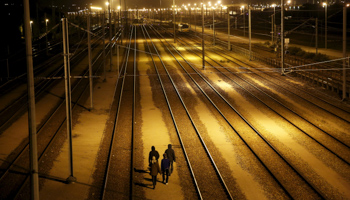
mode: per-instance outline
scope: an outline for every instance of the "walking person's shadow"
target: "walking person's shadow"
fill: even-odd
[[[136,185],[147,188],[153,189],[152,179],[150,178],[144,178],[145,181],[146,179],[146,181],[151,183],[149,184],[148,184],[137,182],[134,184]],[[137,173],[143,173],[141,174],[148,173],[149,175],[149,170],[139,169],[134,168],[134,171]]]

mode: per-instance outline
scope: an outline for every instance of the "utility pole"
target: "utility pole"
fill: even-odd
[[[110,51],[110,71],[112,71],[112,49],[113,51],[112,46],[112,24],[111,9],[111,0],[108,0],[109,4],[108,2],[108,6],[109,22],[109,43],[110,49],[109,47]]]
[[[66,109],[66,117],[67,129],[67,133],[69,152],[69,160],[70,176],[66,179],[67,183],[71,183],[76,181],[76,179],[73,174],[73,168],[72,137],[72,120],[71,99],[71,93],[70,72],[70,59],[69,48],[68,27],[68,19],[63,17],[62,21],[63,41],[64,66],[65,82],[65,87]]]
[[[325,49],[327,49],[327,8],[328,4],[326,3],[324,3],[325,9]]]
[[[92,74],[93,76],[92,70],[92,66],[91,49],[91,32],[90,34],[91,28],[90,16],[91,14],[91,9],[89,9],[87,20],[88,40],[88,51],[89,69],[89,76],[90,94],[90,109],[93,109],[93,81]]]
[[[284,37],[284,0],[281,0],[281,75],[284,75],[284,42],[285,44]]]
[[[346,35],[347,21],[346,16],[347,18],[347,8],[345,5],[343,8],[343,59],[343,91],[342,100],[345,100],[346,98],[346,59],[345,61],[346,53]],[[349,62],[349,58],[348,61]]]
[[[7,45],[7,57],[6,61],[7,65],[7,78],[11,77],[10,76],[10,69],[9,65],[10,51],[9,45]]]
[[[204,38],[204,4],[203,0],[202,1],[202,67],[204,71],[205,69],[205,53]]]
[[[122,0],[120,0],[120,7],[119,14],[120,24],[119,28],[122,27],[121,38],[120,43],[121,41],[121,45],[123,45],[123,41],[124,35],[123,37],[124,31],[125,26],[123,26],[123,19],[122,4]],[[126,10],[126,5],[124,0],[124,5]],[[119,21],[118,22],[119,24]]]
[[[237,30],[237,16],[235,16],[235,30]]]
[[[175,0],[173,0],[173,25],[174,39],[174,44],[176,44],[176,31],[175,26],[176,22],[175,13]]]
[[[45,32],[46,30],[45,35],[46,33],[45,37],[45,41],[46,45],[45,43],[46,50],[46,54],[48,57],[48,21],[50,20],[47,19],[46,12],[44,15],[45,21],[45,26],[46,24],[45,28]]]
[[[243,11],[243,26],[244,38],[245,36],[245,14],[244,5],[242,9]]]
[[[35,102],[34,81],[33,65],[32,48],[32,40],[30,24],[30,15],[29,0],[23,0],[24,10],[24,25],[26,48],[27,71],[28,89],[28,118],[29,140],[30,167],[30,172],[31,190],[31,200],[39,200],[39,185],[38,166],[37,147],[36,124]]]
[[[194,9],[196,9],[194,14],[195,26],[195,36],[197,34],[196,29],[197,25],[196,24],[196,19],[197,11],[197,7],[195,3],[196,8]]]
[[[275,18],[276,14],[275,16],[276,12],[275,14],[276,6],[275,4],[272,5],[274,8],[273,20],[272,25],[272,43],[274,43],[274,39],[276,36],[275,37],[276,33],[276,27],[275,23],[276,19],[275,21],[276,17]]]
[[[213,16],[213,45],[215,45],[215,8],[212,8]]]
[[[273,16],[272,14],[271,21],[271,42],[273,45],[274,39],[273,34],[274,36],[274,29],[273,31],[274,27],[274,22],[273,24],[274,20]]]
[[[102,32],[103,48],[103,74],[104,80],[102,81],[106,81],[106,59],[105,44],[105,11],[103,11],[102,20]]]
[[[230,51],[231,50],[230,39],[230,15],[229,8],[227,8],[228,22],[228,50]]]
[[[116,36],[117,30],[117,13],[115,10],[114,15],[114,30],[113,28],[114,32],[113,30],[113,35]],[[116,38],[115,37],[114,44],[114,56],[116,52],[116,44],[115,46],[116,42]]]
[[[316,54],[318,54],[318,18],[316,18],[315,23],[315,29],[316,35],[316,39],[315,44],[316,42],[315,46],[316,44]]]
[[[190,26],[189,29],[191,33],[192,24],[191,23],[191,8],[189,8],[189,24]]]
[[[249,59],[251,62],[251,7],[249,4],[248,8],[249,20]]]
[[[119,45],[117,45],[117,76],[119,76],[119,64],[120,60],[119,59]]]

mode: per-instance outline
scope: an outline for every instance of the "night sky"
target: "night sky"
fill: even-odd
[[[128,8],[144,8],[142,7],[149,8],[159,8],[161,2],[161,7],[165,8],[169,8],[173,4],[173,0],[110,0],[113,6],[117,7],[121,3],[124,9],[125,2]],[[108,0],[29,0],[30,4],[37,4],[42,7],[48,6],[52,4],[59,6],[63,5],[67,6],[71,6],[74,4],[79,7],[87,7],[91,4],[95,6],[103,7]],[[274,3],[279,4],[282,0],[221,0],[222,5],[233,4],[270,4]],[[191,3],[192,5],[195,3],[200,4],[203,0],[175,0],[175,4],[178,5],[187,4]],[[1,0],[0,8],[5,3],[9,3],[22,4],[24,0]],[[292,0],[293,4],[302,4],[308,2],[312,3],[317,0]],[[213,5],[219,0],[204,0],[203,3],[207,3],[210,1]]]
[[[161,2],[162,7],[169,7],[173,4],[173,0],[111,0],[112,1],[112,5],[120,5],[120,1],[124,7],[124,2],[126,2],[127,7],[132,8],[141,8],[145,7],[147,8],[152,7],[156,7],[158,8]],[[69,4],[75,3],[81,5],[85,5],[91,3],[95,6],[101,6],[99,7],[105,6],[105,2],[108,0],[61,0],[59,1],[57,0],[52,1],[55,3],[62,4],[64,3]],[[223,4],[230,4],[234,3],[235,4],[246,3],[250,2],[255,3],[262,2],[260,3],[267,2],[272,2],[275,0],[263,0],[263,2],[258,0],[246,0],[221,0],[222,5]],[[190,3],[193,5],[195,3],[199,4],[203,1],[200,0],[175,0],[175,4],[178,5],[186,4],[186,5]],[[213,4],[217,2],[217,0],[208,0],[204,0],[205,3],[208,3],[209,1]]]

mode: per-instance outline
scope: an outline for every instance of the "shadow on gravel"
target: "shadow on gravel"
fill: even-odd
[[[150,172],[143,169],[138,169],[134,168],[134,171],[140,173],[148,173]]]
[[[135,185],[147,188],[151,188],[149,186],[154,186],[151,184],[137,183],[135,183]],[[152,187],[152,188],[153,188],[154,187]]]

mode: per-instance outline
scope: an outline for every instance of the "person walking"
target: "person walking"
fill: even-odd
[[[167,155],[165,152],[163,155],[163,158],[161,162],[161,168],[163,181],[161,181],[167,185],[168,183],[169,172],[170,162],[168,158],[167,160]]]
[[[155,189],[157,178],[158,173],[161,174],[161,173],[158,161],[157,161],[155,156],[153,156],[151,161],[151,165],[150,174],[152,177],[153,189]]]
[[[173,162],[177,162],[176,161],[175,151],[172,149],[172,145],[170,144],[168,144],[168,149],[164,152],[166,153],[168,160],[169,158],[170,163],[169,176],[170,176],[173,171]]]
[[[149,153],[149,159],[148,157],[149,163],[149,167],[151,166],[151,162],[153,157],[154,156],[158,162],[159,156],[159,154],[157,150],[156,152],[154,145],[153,147],[152,145],[151,150]]]

